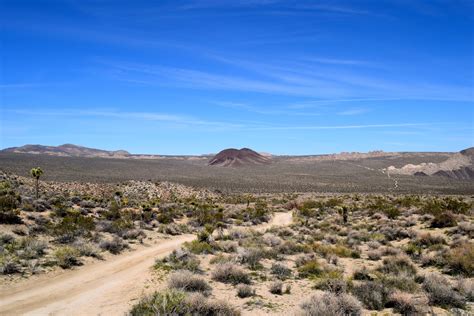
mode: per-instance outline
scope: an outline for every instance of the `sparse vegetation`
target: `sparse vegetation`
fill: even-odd
[[[53,190],[50,183],[42,182],[41,199],[35,199],[31,184],[34,179],[25,179],[25,185],[7,178],[0,180],[0,206],[18,218],[3,224],[9,233],[0,233],[0,273],[4,279],[19,274],[26,276],[51,270],[57,266],[67,269],[99,259],[108,260],[111,256],[108,252],[117,255],[125,250],[146,249],[165,242],[171,243],[183,233],[195,234],[194,240],[184,236],[188,241],[155,262],[155,272],[161,290],[135,304],[132,313],[173,310],[177,315],[225,313],[235,316],[241,310],[288,311],[288,302],[301,301],[301,287],[315,292],[317,299],[309,297],[300,307],[308,315],[360,314],[362,306],[370,312],[392,308],[394,312],[405,314],[425,313],[433,306],[447,310],[453,308],[468,309],[473,296],[472,275],[472,212],[469,199],[428,196],[354,195],[331,196],[311,194],[230,195],[188,190],[178,186],[161,188],[159,183],[134,183],[109,186],[99,185],[68,191]],[[260,225],[289,210],[294,214],[283,226]],[[226,303],[213,299],[220,296],[222,290],[229,299]],[[154,306],[157,301],[163,306]]]

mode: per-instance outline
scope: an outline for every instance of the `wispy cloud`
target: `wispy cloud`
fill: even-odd
[[[317,125],[319,126],[287,126],[275,127],[253,128],[256,130],[335,130],[344,129],[342,130],[349,129],[374,129],[404,127],[419,127],[436,125],[433,123],[396,123],[394,124],[371,124],[349,125],[343,125],[323,126]],[[435,123],[442,125],[447,123]]]
[[[337,113],[338,115],[345,116],[351,116],[358,115],[369,112],[369,109],[365,108],[356,108],[352,109],[348,109]]]
[[[128,120],[136,120],[155,121],[178,124],[185,126],[196,126],[220,128],[240,128],[244,126],[242,124],[227,122],[204,120],[192,117],[165,113],[141,112],[134,112],[111,110],[88,110],[66,109],[61,111],[53,110],[52,111],[46,110],[5,110],[8,112],[19,114],[35,116],[47,116],[70,117],[100,117],[121,119]]]
[[[223,107],[241,110],[248,112],[260,114],[265,115],[274,115],[297,116],[320,116],[321,114],[317,112],[304,112],[300,111],[290,110],[286,107],[276,106],[268,106],[265,108],[258,107],[244,103],[237,102],[219,101],[214,101],[210,103]]]
[[[104,63],[110,68],[120,70],[115,79],[149,85],[170,85],[198,89],[208,89],[256,92],[270,94],[283,94],[334,100],[377,100],[408,99],[433,100],[474,101],[474,93],[470,87],[432,84],[428,83],[411,83],[391,82],[379,77],[364,76],[345,72],[334,72],[311,69],[308,65],[276,66],[270,64],[240,61],[234,61],[222,58],[222,62],[231,63],[236,66],[243,67],[246,73],[239,75],[231,75],[193,69],[134,63]]]
[[[359,60],[347,59],[326,58],[318,57],[309,57],[305,59],[309,60],[307,61],[312,61],[317,63],[326,64],[342,65],[346,65],[355,66],[353,65],[367,66],[372,64],[371,62]]]
[[[450,123],[442,122],[420,122],[398,123],[368,124],[325,125],[278,125],[261,122],[240,123],[221,121],[210,121],[192,117],[164,113],[144,112],[131,112],[115,110],[87,110],[67,109],[59,111],[55,110],[31,110],[7,109],[6,111],[12,113],[35,117],[44,116],[71,117],[91,117],[133,120],[153,121],[164,122],[179,124],[186,127],[201,127],[228,130],[263,131],[290,131],[319,130],[336,130],[359,129],[377,129],[396,128],[400,127],[407,128],[423,128],[437,126],[443,126]]]

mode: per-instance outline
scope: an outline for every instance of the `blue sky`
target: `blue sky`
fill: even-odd
[[[192,1],[132,1],[108,0],[92,1],[0,0],[0,19],[2,26],[0,53],[0,148],[30,143],[54,145],[70,143],[105,149],[126,149],[133,153],[198,154],[215,152],[228,147],[247,147],[277,154],[311,154],[369,150],[404,151],[457,151],[474,144],[474,6],[472,1],[418,1],[414,0],[346,1],[210,0]]]

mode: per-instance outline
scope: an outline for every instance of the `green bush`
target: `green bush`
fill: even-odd
[[[430,225],[432,228],[436,228],[453,227],[457,225],[457,221],[455,216],[452,212],[448,211],[445,212],[436,214],[433,219]]]
[[[187,309],[186,305],[184,303],[185,297],[186,299],[186,294],[183,292],[175,290],[168,290],[163,292],[156,292],[153,294],[140,300],[137,304],[133,306],[130,312],[130,316],[144,316],[167,315],[186,315]]]
[[[52,231],[53,235],[57,236],[59,241],[63,243],[68,243],[74,241],[76,237],[83,236],[88,236],[93,229],[94,231],[95,225],[93,218],[84,216],[76,211],[69,211],[68,214],[57,223],[52,225]]]
[[[68,246],[64,246],[59,248],[54,252],[54,256],[57,262],[57,263],[61,268],[66,269],[70,268],[74,266],[80,265],[81,263],[78,257],[80,256],[80,255],[79,251],[75,248]]]
[[[210,244],[206,242],[202,242],[198,240],[192,240],[194,241],[184,243],[184,247],[194,254],[210,254],[214,252],[213,248]]]
[[[323,269],[317,259],[316,259],[308,261],[299,267],[298,268],[298,276],[301,278],[305,278],[316,277],[320,276],[323,272]]]
[[[210,315],[233,316],[237,316],[241,314],[227,303],[222,301],[210,300],[199,293],[195,293],[188,295],[183,292],[175,290],[167,290],[162,292],[157,292],[140,300],[137,304],[133,306],[130,312],[130,316],[145,316],[168,315],[180,316],[199,315]]]
[[[199,271],[200,262],[198,258],[190,252],[181,250],[173,250],[173,252],[165,258],[156,260],[155,265],[155,269],[174,270],[178,270],[183,269],[195,272]]]
[[[21,224],[23,220],[19,217],[20,213],[17,208],[21,202],[21,198],[15,191],[11,189],[10,183],[6,181],[0,181],[0,224]]]

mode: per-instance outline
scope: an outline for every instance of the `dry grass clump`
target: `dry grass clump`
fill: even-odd
[[[354,297],[348,294],[343,294],[337,295],[333,293],[323,292],[325,293],[317,293],[301,304],[300,306],[303,311],[303,315],[312,316],[336,316],[357,315],[361,315],[362,309],[360,302]]]
[[[203,279],[195,275],[191,272],[187,270],[178,270],[171,274],[168,279],[168,287],[172,289],[182,290],[189,292],[200,292],[204,294],[208,294],[212,289],[210,285]]]
[[[216,266],[212,273],[212,279],[221,282],[225,283],[238,284],[242,283],[245,284],[249,284],[251,280],[249,275],[240,267],[234,264],[230,263],[223,263],[225,264],[220,264]]]

